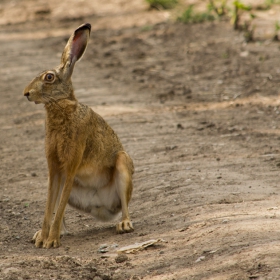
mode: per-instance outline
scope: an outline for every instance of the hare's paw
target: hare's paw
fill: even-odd
[[[37,231],[34,235],[32,239],[32,242],[36,244],[34,245],[38,248],[43,247],[44,242],[44,238],[42,236],[42,230],[38,230],[40,231]]]
[[[116,225],[116,229],[117,233],[121,234],[122,233],[126,233],[133,232],[134,230],[132,223],[130,220],[127,219],[122,221]]]
[[[59,247],[61,243],[60,244],[60,239],[59,235],[58,237],[50,237],[50,235],[46,242],[44,242],[43,247],[47,249],[53,248],[57,248]]]

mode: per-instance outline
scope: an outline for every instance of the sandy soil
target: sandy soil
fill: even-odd
[[[47,7],[44,1],[7,1],[0,3],[0,89],[1,93],[0,112],[0,279],[176,279],[280,279],[280,198],[279,194],[280,140],[280,106],[279,93],[280,71],[280,43],[271,41],[259,41],[245,44],[242,34],[234,32],[228,21],[190,25],[168,22],[168,13],[163,11],[149,11],[142,1],[95,1],[48,1]],[[91,107],[105,118],[118,134],[135,163],[134,190],[130,210],[135,229],[133,233],[122,235],[115,234],[115,223],[101,223],[68,207],[66,218],[71,234],[62,238],[62,247],[50,250],[38,249],[29,241],[41,225],[47,190],[47,169],[44,151],[44,107],[27,101],[22,94],[24,86],[39,72],[57,65],[66,41],[74,29],[83,22],[91,22],[93,29],[88,49],[83,59],[76,67],[73,80],[77,98]],[[124,246],[159,238],[165,241],[123,258],[117,257],[116,250]],[[105,246],[106,254],[99,252]]]

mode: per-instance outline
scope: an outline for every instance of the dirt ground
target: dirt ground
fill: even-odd
[[[280,147],[280,105],[279,94],[280,72],[280,43],[269,40],[256,41],[246,44],[241,33],[235,32],[227,21],[189,25],[172,22],[167,11],[149,11],[143,1],[114,0],[106,1],[49,1],[8,0],[0,2],[0,90],[1,94],[0,115],[0,279],[167,279],[280,279],[280,195],[279,191]],[[87,104],[104,117],[118,134],[135,165],[134,190],[130,206],[130,211],[135,230],[132,234],[116,235],[114,222],[102,223],[67,207],[66,220],[71,234],[62,238],[62,246],[57,249],[37,249],[30,241],[33,235],[41,226],[47,194],[47,167],[44,152],[44,124],[45,112],[43,106],[28,102],[22,93],[24,87],[38,72],[56,66],[68,37],[82,22],[90,22],[93,28],[89,45],[82,61],[77,64],[73,79],[76,95],[80,102]],[[146,241],[159,238],[165,241],[122,259],[116,257],[116,250],[124,246]]]

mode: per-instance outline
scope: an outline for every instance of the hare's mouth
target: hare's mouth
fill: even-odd
[[[32,102],[31,98],[28,96],[26,96],[27,100],[30,102]]]
[[[26,97],[28,101],[33,102],[36,104],[40,104],[42,102],[35,100],[37,101],[32,100],[31,96],[30,98],[30,93],[29,92],[24,94]]]

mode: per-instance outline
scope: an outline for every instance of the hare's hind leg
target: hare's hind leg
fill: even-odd
[[[133,187],[132,183],[133,165],[132,161],[128,155],[124,152],[119,152],[117,158],[114,176],[114,181],[116,185],[116,189],[119,197],[121,201],[122,217],[122,221],[116,225],[116,229],[117,233],[123,233],[135,231],[134,230],[132,223],[130,220],[128,209],[128,204],[130,200],[132,192]]]

